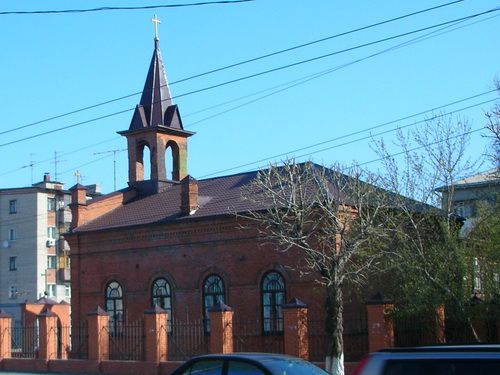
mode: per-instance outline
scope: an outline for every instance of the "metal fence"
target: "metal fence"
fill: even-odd
[[[233,320],[233,338],[234,350],[237,352],[257,352],[284,353],[284,338],[283,333],[275,332],[277,333],[264,334],[261,320]]]
[[[58,352],[65,350],[68,358],[73,359],[88,359],[88,325],[86,321],[82,322],[78,323],[74,326],[62,326],[58,335]]]
[[[120,326],[120,329],[115,332],[109,332],[109,360],[123,360],[140,361],[144,359],[144,337],[143,320],[129,323]]]
[[[344,345],[344,357],[346,361],[359,361],[368,351],[368,335],[367,318],[365,312],[360,312],[362,313],[345,315],[344,318],[343,339]],[[309,350],[309,359],[312,361],[324,361],[328,348],[328,344],[330,340],[326,332],[325,325],[325,320],[309,319],[308,324]]]
[[[394,342],[396,347],[407,347],[436,344],[436,324],[435,317],[430,314],[419,314],[405,315],[401,316],[397,314],[393,316],[394,326]]]
[[[209,343],[209,336],[204,333],[204,326],[202,320],[186,321],[184,322],[176,320],[170,321],[164,329],[168,330],[168,359],[174,361],[185,360],[196,355],[207,354],[209,351],[208,347]]]
[[[12,340],[11,344],[12,352],[12,357],[17,358],[37,358],[38,354],[39,346],[39,328],[37,324],[29,326],[23,326],[19,324],[15,324],[12,328]]]

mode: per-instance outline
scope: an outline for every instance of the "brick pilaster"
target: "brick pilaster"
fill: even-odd
[[[233,313],[232,308],[219,301],[219,303],[209,309],[210,321],[210,353],[231,353],[234,351],[233,342]]]
[[[377,293],[370,301],[368,301],[366,306],[367,310],[368,335],[369,345],[369,352],[377,351],[381,349],[394,347],[394,326],[393,321],[389,314],[393,310],[394,306],[389,299],[385,298],[381,293]]]
[[[0,360],[4,358],[11,358],[11,351],[12,329],[12,320],[11,316],[6,313],[5,311],[0,309]]]
[[[168,345],[167,331],[168,315],[166,311],[157,306],[152,309],[145,311],[144,315],[145,351],[145,361],[150,362],[158,363],[161,361],[167,361]]]
[[[42,313],[38,315],[39,325],[39,358],[46,361],[54,359],[57,359],[57,315],[51,311],[46,309]]]
[[[104,361],[109,359],[109,333],[108,329],[109,325],[109,317],[108,313],[98,306],[95,310],[87,313],[88,325],[88,356],[89,360],[99,361]]]
[[[283,310],[283,317],[284,349],[286,354],[305,359],[308,359],[309,355],[308,328],[308,324],[307,320],[308,316],[308,306],[298,299],[294,298],[289,303],[282,306]]]

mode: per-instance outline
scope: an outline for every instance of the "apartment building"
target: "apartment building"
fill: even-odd
[[[30,187],[0,189],[0,308],[5,310],[16,319],[20,319],[20,305],[25,302],[33,302],[44,296],[60,302],[62,300],[69,302],[71,297],[69,247],[63,235],[67,230],[71,222],[71,212],[69,208],[71,196],[62,183],[51,181],[49,175],[45,173],[43,181],[34,184]]]

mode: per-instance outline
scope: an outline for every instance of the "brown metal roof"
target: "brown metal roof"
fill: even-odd
[[[181,184],[173,184],[162,192],[139,198],[123,205],[89,222],[74,229],[74,233],[125,227],[130,226],[181,221],[191,219],[232,214],[260,208],[255,203],[242,199],[242,188],[255,178],[257,171],[203,180],[198,181],[198,201],[199,207],[195,213],[188,216],[181,214]],[[107,197],[103,196],[97,201],[101,201]]]

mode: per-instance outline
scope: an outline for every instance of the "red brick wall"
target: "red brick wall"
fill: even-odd
[[[269,270],[276,269],[282,273],[286,282],[287,299],[297,297],[309,305],[311,314],[322,314],[324,303],[322,291],[309,279],[303,279],[297,272],[289,269],[296,266],[299,256],[295,253],[279,253],[272,246],[259,243],[253,230],[240,230],[235,218],[221,218],[212,220],[134,228],[130,230],[105,231],[98,233],[82,235],[73,235],[68,238],[72,251],[72,314],[75,321],[79,320],[98,305],[104,307],[104,292],[107,283],[112,280],[121,282],[125,297],[126,320],[133,321],[139,319],[144,311],[150,307],[150,290],[153,280],[160,276],[166,277],[172,285],[174,318],[181,319],[200,319],[202,315],[201,286],[206,276],[215,273],[223,278],[226,290],[226,304],[233,308],[239,319],[259,319],[261,314],[260,299],[260,283],[263,275]]]

